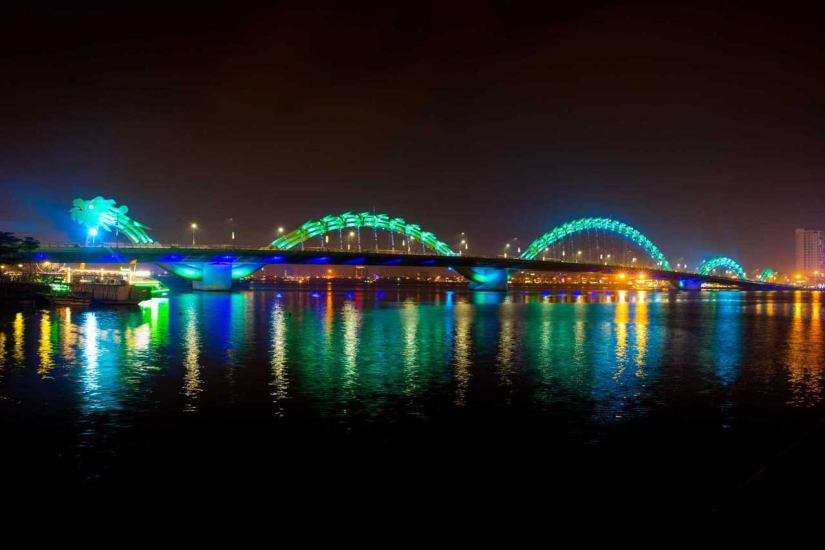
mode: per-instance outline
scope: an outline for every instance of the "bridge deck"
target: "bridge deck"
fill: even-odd
[[[328,249],[280,250],[226,246],[99,245],[95,246],[67,245],[42,246],[34,254],[38,261],[50,261],[60,263],[128,263],[134,260],[144,263],[182,262],[317,265],[347,265],[421,267],[481,267],[516,270],[568,273],[643,273],[650,278],[673,281],[688,280],[730,285],[753,290],[800,290],[791,286],[682,272],[608,264],[569,262],[557,260],[528,260],[517,258],[474,256],[447,256],[431,254],[412,254],[400,251],[347,252]]]

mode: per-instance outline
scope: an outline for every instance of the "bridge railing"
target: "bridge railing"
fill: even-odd
[[[259,250],[262,248],[245,245],[217,244],[215,245],[203,244],[193,245],[185,244],[183,245],[175,243],[167,244],[155,243],[147,244],[112,242],[96,243],[68,242],[48,242],[39,244],[41,248],[109,248],[132,249],[164,249],[171,248],[212,250],[216,249],[239,250]]]

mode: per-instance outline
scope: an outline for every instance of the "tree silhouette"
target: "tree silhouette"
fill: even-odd
[[[22,252],[27,264],[27,278],[31,281],[33,274],[33,252],[40,247],[40,242],[32,237],[26,236],[19,242],[19,248]]]
[[[15,236],[13,232],[0,232],[0,260],[7,257],[15,259],[21,240]]]

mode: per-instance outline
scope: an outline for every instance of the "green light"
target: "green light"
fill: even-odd
[[[531,260],[541,253],[544,249],[572,234],[599,229],[606,230],[617,234],[633,242],[639,246],[665,270],[671,270],[670,265],[660,250],[646,237],[637,230],[621,222],[607,218],[583,218],[558,226],[535,241],[522,253],[521,258]]]
[[[716,257],[702,263],[698,271],[699,274],[704,275],[708,275],[715,269],[721,267],[733,271],[740,278],[746,280],[747,276],[743,268],[734,260],[728,257]]]
[[[77,222],[88,227],[90,235],[96,235],[100,228],[110,232],[114,231],[122,233],[134,243],[149,244],[154,242],[146,232],[147,226],[133,220],[126,215],[129,210],[127,206],[121,205],[116,207],[114,199],[105,199],[99,196],[89,200],[85,200],[78,198],[74,199],[73,206],[69,211],[72,218]]]
[[[356,228],[367,227],[399,234],[420,241],[429,248],[442,255],[454,256],[458,254],[453,252],[446,243],[437,239],[433,233],[426,231],[422,231],[419,225],[408,223],[400,218],[391,218],[385,214],[376,214],[368,212],[357,214],[348,212],[337,216],[330,215],[318,220],[306,222],[299,228],[277,239],[271,243],[270,248],[281,250],[288,250],[314,237],[320,236],[335,231],[339,231],[349,228]]]

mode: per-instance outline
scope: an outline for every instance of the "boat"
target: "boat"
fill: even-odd
[[[136,304],[147,299],[168,297],[170,288],[154,277],[147,271],[138,271],[133,269],[107,270],[103,269],[93,270],[67,268],[62,279],[54,282],[51,286],[60,285],[67,286],[70,290],[88,292],[92,294],[92,301],[96,304]]]
[[[66,306],[83,307],[92,305],[93,295],[89,292],[78,291],[60,292],[52,292],[39,293],[38,296],[39,301],[44,302],[49,305],[56,306]]]
[[[140,275],[132,275],[131,280],[131,284],[133,287],[149,289],[152,298],[168,297],[170,289],[167,286],[157,279],[148,276]]]

